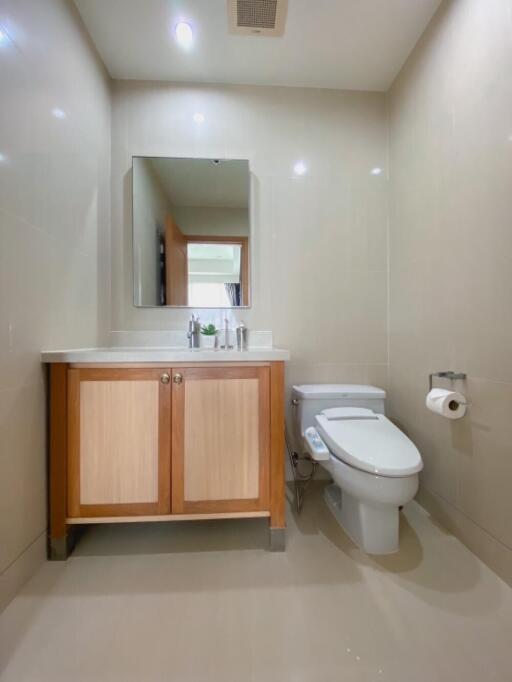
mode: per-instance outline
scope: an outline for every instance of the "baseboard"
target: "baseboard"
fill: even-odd
[[[416,498],[419,504],[423,507],[435,518],[439,521],[477,556],[495,573],[510,586],[512,586],[512,550],[500,542],[447,501],[422,486]]]
[[[0,574],[0,614],[46,559],[46,530],[34,540],[19,557]]]

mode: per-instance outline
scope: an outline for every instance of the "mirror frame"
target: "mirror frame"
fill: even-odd
[[[134,154],[132,158],[131,168],[131,235],[132,257],[132,275],[133,293],[132,304],[135,309],[151,309],[166,310],[170,309],[193,310],[237,310],[248,309],[252,307],[252,243],[253,237],[251,168],[250,159],[246,158],[208,157],[199,157],[167,156]],[[243,270],[247,279],[247,289],[246,303],[239,306],[212,306],[166,305],[140,305],[136,303],[137,283],[135,277],[135,257],[136,253],[135,244],[134,201],[134,163],[135,159],[167,159],[178,160],[231,161],[246,161],[248,166],[248,204],[249,232],[246,241],[246,248],[242,250],[243,258],[241,265],[241,271]],[[230,239],[236,241],[237,245],[245,237],[234,236],[226,238],[226,243],[230,243]],[[204,235],[204,244],[215,240]],[[198,241],[202,241],[203,236],[191,235]]]

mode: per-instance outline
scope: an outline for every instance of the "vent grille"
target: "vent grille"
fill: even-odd
[[[247,27],[265,29],[275,29],[276,20],[277,0],[237,0],[237,26],[242,27]]]
[[[228,9],[229,27],[231,33],[240,35],[283,36],[288,0],[227,0]]]

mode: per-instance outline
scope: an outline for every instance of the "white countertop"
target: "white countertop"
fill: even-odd
[[[107,348],[92,348],[42,351],[41,356],[42,362],[47,363],[129,363],[218,362],[251,362],[274,361],[286,361],[290,359],[289,351],[276,348],[252,348],[242,352],[234,350],[210,350],[164,347],[109,347]]]

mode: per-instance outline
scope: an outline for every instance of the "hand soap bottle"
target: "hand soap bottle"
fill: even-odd
[[[237,351],[247,351],[247,342],[248,332],[247,328],[242,321],[236,329],[236,333]]]

